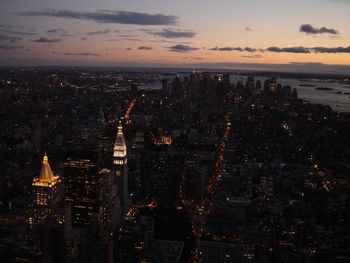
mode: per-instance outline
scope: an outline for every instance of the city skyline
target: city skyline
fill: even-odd
[[[166,67],[223,68],[247,70],[292,71],[350,74],[350,22],[347,16],[350,9],[350,1],[311,0],[306,2],[300,1],[287,1],[267,0],[233,1],[223,0],[212,2],[207,1],[199,3],[193,0],[176,2],[155,0],[146,1],[124,0],[118,2],[107,0],[97,2],[76,0],[76,1],[11,1],[1,0],[0,36],[0,66],[30,66],[41,65],[74,66]]]

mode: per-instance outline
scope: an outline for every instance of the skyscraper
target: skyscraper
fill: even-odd
[[[71,203],[72,213],[72,224],[78,226],[87,226],[90,224],[91,216],[98,213],[98,186],[99,178],[97,166],[97,153],[93,151],[71,151],[66,154],[64,169],[66,200]]]
[[[122,210],[123,215],[127,211],[129,204],[128,185],[128,181],[127,150],[126,144],[124,138],[123,132],[123,128],[120,121],[118,127],[118,131],[116,140],[114,145],[113,154],[113,161],[115,177],[118,183]]]
[[[266,79],[264,83],[264,92],[275,92],[277,88],[276,78],[268,78],[270,79]]]
[[[99,171],[99,181],[98,185],[99,193],[99,213],[98,217],[99,231],[102,236],[107,236],[111,234],[115,230],[119,224],[121,220],[121,206],[120,199],[116,177],[114,173],[108,169],[105,168]]]
[[[34,178],[32,183],[33,189],[33,214],[29,216],[29,223],[30,227],[42,220],[50,216],[56,220],[57,222],[61,224],[65,222],[64,213],[61,213],[61,216],[58,216],[57,212],[59,205],[63,200],[63,186],[60,178],[58,175],[54,175],[51,169],[46,153],[45,152],[43,159],[41,171],[38,178]]]

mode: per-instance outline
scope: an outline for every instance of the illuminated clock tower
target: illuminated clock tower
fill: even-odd
[[[118,183],[121,203],[123,214],[128,210],[129,203],[128,186],[128,177],[127,154],[127,149],[124,138],[123,132],[123,128],[120,121],[119,123],[117,137],[114,145],[113,154],[113,161],[115,177]]]

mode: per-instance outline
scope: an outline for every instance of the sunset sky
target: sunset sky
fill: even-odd
[[[201,0],[93,0],[0,0],[0,65],[70,65],[103,66],[198,67],[293,71],[341,73],[350,74],[350,0]]]

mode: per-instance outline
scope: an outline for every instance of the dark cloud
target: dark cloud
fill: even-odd
[[[63,52],[63,55],[68,56],[93,56],[98,57],[96,56],[101,56],[100,54],[96,53],[83,52],[73,53],[69,52],[65,52],[64,54]]]
[[[0,24],[0,28],[23,28],[23,26],[13,25]]]
[[[74,53],[70,52],[66,52],[61,55],[70,56],[101,56],[101,55],[97,53],[81,52]],[[60,54],[62,53],[55,51],[50,52],[53,54]]]
[[[217,51],[237,51],[244,52],[242,51],[251,52],[255,52],[258,50],[248,47],[243,48],[239,47],[225,47],[221,48],[215,47],[216,48],[212,48],[208,50]]]
[[[136,42],[141,41],[141,39],[135,38],[124,38],[120,40],[131,41]]]
[[[59,28],[55,29],[49,30],[46,32],[49,33],[60,34],[61,36],[68,37],[74,36],[73,34],[69,34],[66,30]]]
[[[123,24],[146,25],[173,25],[177,23],[177,17],[172,15],[155,14],[141,13],[137,12],[119,11],[102,10],[93,12],[82,12],[66,10],[61,10],[50,9],[43,11],[27,11],[19,13],[20,15],[25,16],[43,16],[56,17],[76,19],[85,20],[89,20],[94,21],[100,23],[112,23]]]
[[[104,29],[106,30],[95,31],[91,32],[87,32],[86,35],[98,35],[107,34],[111,32],[109,29]]]
[[[185,45],[179,44],[174,46],[168,47],[169,52],[170,51],[173,52],[187,52],[197,50],[200,48],[197,48]]]
[[[12,43],[14,43],[18,42],[22,40],[22,38],[15,37],[6,35],[4,34],[0,34],[0,41],[4,41]]]
[[[149,34],[159,36],[166,38],[191,38],[195,37],[196,33],[192,31],[188,31],[176,29],[161,29],[163,30],[157,32],[149,31],[145,31]]]
[[[298,53],[350,53],[350,46],[348,47],[336,47],[332,48],[324,47],[314,47],[310,48],[299,46],[301,47],[292,47],[286,48],[270,47],[265,50],[267,51],[274,52],[281,53],[279,52]]]
[[[88,39],[86,37],[82,37],[81,40],[84,41]]]
[[[47,33],[60,33],[64,34],[67,32],[65,30],[60,28],[55,28],[57,29],[52,29],[47,31]]]
[[[240,57],[249,58],[263,58],[263,56],[262,56],[258,54],[259,55],[250,55],[242,56]]]
[[[103,41],[109,42],[113,42],[124,41],[128,41],[137,42],[141,41],[141,39],[135,38],[122,38],[118,39],[108,39]]]
[[[25,35],[30,36],[37,35],[36,33],[32,32],[25,32],[13,30],[1,29],[0,28],[0,32],[9,34],[20,35]]]
[[[324,27],[324,26],[320,28],[313,27],[311,24],[303,24],[302,26],[301,24],[299,31],[308,34],[320,34],[325,33],[334,34],[338,34],[338,31],[334,29]]]
[[[125,38],[132,38],[137,37],[137,35],[131,34],[122,34],[118,35],[118,37]]]
[[[137,50],[151,50],[154,48],[145,46],[141,46],[137,48],[139,49]]]
[[[133,49],[129,47],[130,48],[126,48],[127,51],[132,51]]]
[[[348,47],[342,47],[330,48],[320,47],[316,47],[312,48],[313,51],[317,53],[350,53],[350,46]]]
[[[268,49],[258,49],[247,47],[243,48],[239,47],[225,47],[221,48],[215,47],[208,50],[215,51],[234,51],[245,52],[243,51],[250,52],[266,52],[264,51],[279,53],[299,53],[303,54],[314,53],[350,53],[350,46],[348,47],[336,47],[332,48],[324,47],[305,47],[301,46],[297,47],[281,47],[283,48],[273,46],[271,47],[266,48]],[[242,56],[250,58],[249,57],[253,58],[255,56]]]
[[[281,53],[279,52],[296,53],[309,53],[312,51],[308,48],[306,48],[301,46],[299,47],[290,47],[286,48],[270,47],[265,50],[267,51],[274,52]]]
[[[40,38],[33,40],[32,41],[32,42],[43,43],[57,43],[62,41],[65,39],[58,38],[54,38],[40,37]]]
[[[243,50],[243,51],[252,52],[256,52],[257,50],[249,47],[245,47]]]
[[[24,48],[23,46],[18,46],[4,45],[0,45],[0,50],[16,50]]]
[[[251,31],[253,30],[249,27],[247,27],[246,26],[245,31]]]
[[[190,44],[193,42],[185,41],[181,42],[177,41],[172,41],[161,39],[163,40],[152,40],[149,42],[162,43],[172,43],[170,44],[178,43],[186,45]]]

